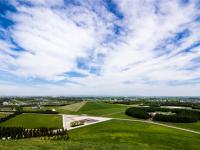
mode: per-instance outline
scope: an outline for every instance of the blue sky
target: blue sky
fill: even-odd
[[[184,96],[199,96],[200,86],[200,0],[194,0],[115,0],[28,0],[0,0],[0,95],[127,95],[140,96],[144,95],[173,96],[177,95]]]

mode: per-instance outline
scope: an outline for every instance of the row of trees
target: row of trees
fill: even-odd
[[[160,114],[156,114],[153,118],[153,120],[160,121],[168,122],[181,123],[186,123],[197,122],[198,120],[198,118],[194,116],[186,115],[168,115]]]
[[[44,127],[32,129],[26,129],[22,127],[0,127],[0,138],[3,139],[19,139],[23,138],[40,137],[45,136],[50,137],[59,136],[63,138],[63,139],[67,139],[69,138],[67,130],[63,129],[48,128]]]
[[[24,110],[20,112],[22,113],[33,113],[46,114],[57,114],[60,112],[49,110],[40,110],[32,111],[30,110],[24,111]]]
[[[148,119],[152,117],[154,118],[152,119],[158,121],[173,122],[181,123],[198,122],[196,121],[200,120],[200,112],[198,111],[186,109],[171,109],[167,108],[153,107],[131,107],[133,108],[128,108],[125,113],[130,116],[142,119]],[[151,116],[149,113],[151,112],[171,112],[176,114],[171,115],[167,114],[157,113],[156,114],[155,116]]]
[[[193,109],[200,109],[200,103],[198,102],[199,103],[188,102],[172,101],[173,100],[165,101],[152,101],[156,99],[154,99],[152,100],[144,100],[146,101],[137,100],[131,101],[133,100],[125,100],[113,101],[109,101],[106,103],[119,104],[124,104],[128,105],[135,104],[145,105],[153,107],[168,106],[174,106],[187,107],[191,107]]]
[[[10,114],[2,118],[0,118],[0,123],[8,120],[15,117],[16,116],[22,113],[20,112],[16,112],[12,114]]]

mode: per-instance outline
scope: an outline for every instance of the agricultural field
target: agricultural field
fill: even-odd
[[[74,130],[70,130],[69,133],[70,139],[67,141],[59,140],[61,141],[55,140],[46,140],[43,138],[38,138],[15,140],[0,141],[0,145],[1,145],[0,149],[5,150],[9,150],[13,148],[22,150],[31,149],[43,150],[46,149],[64,149],[68,150],[97,149],[114,149],[125,150],[123,149],[132,150],[134,147],[134,150],[153,150],[157,149],[162,150],[195,150],[199,149],[200,145],[199,141],[200,135],[174,129],[164,127],[156,125],[143,123],[139,122],[125,121],[112,120],[93,125],[80,128]]]
[[[4,122],[0,123],[0,126],[13,127],[20,127],[29,128],[46,127],[61,128],[62,126],[62,116],[58,115],[39,114],[22,114],[15,117]]]

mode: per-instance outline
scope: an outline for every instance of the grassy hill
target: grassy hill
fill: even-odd
[[[84,114],[96,116],[104,116],[114,113],[119,113],[124,111],[130,106],[122,105],[110,104],[102,102],[92,102],[91,101],[87,102],[83,107],[82,106],[80,110],[75,113],[78,114]]]
[[[200,133],[200,121],[192,123],[176,123],[162,122],[162,123],[174,126],[182,128],[189,129],[196,131],[199,131]]]
[[[59,107],[57,107],[58,111],[62,111],[61,112],[66,110],[67,111],[77,112],[78,111],[88,102],[86,101],[81,101],[83,102],[79,102],[72,104],[68,105]]]
[[[199,138],[200,140],[200,135],[195,134],[156,125],[143,123],[139,122],[123,121],[112,120],[110,121],[104,122],[89,126],[84,127],[69,131],[70,138],[68,141],[56,140],[55,141],[51,140],[43,140],[39,138],[35,138],[29,139],[0,141],[0,145],[1,145],[0,149],[5,150],[9,150],[13,148],[22,150],[31,149],[41,150],[50,149],[80,150],[104,150],[102,149],[111,150],[115,149],[122,150],[133,150],[131,149],[138,150],[195,150],[199,149],[200,145]]]
[[[58,115],[53,115],[37,114],[22,114],[8,120],[5,122],[0,123],[0,126],[7,126],[11,127],[14,126],[14,127],[18,126],[28,128],[46,127],[50,127],[61,128],[62,126],[62,116]]]

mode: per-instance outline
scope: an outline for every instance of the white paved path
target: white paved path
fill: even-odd
[[[173,126],[160,123],[152,121],[141,120],[127,119],[114,118],[112,119],[119,120],[123,120],[127,121],[140,122],[154,124],[166,127],[171,128],[177,129],[180,130],[189,132],[193,133],[200,134],[200,132],[188,129],[181,128]]]

